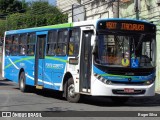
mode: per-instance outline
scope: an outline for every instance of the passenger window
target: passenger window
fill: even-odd
[[[57,31],[50,31],[48,35],[47,48],[46,52],[47,50],[47,55],[55,55],[56,51],[56,41],[57,35]]]
[[[32,34],[28,34],[27,41],[27,55],[32,55],[30,56],[34,55],[35,51],[35,45],[36,37],[35,33],[30,33]]]
[[[68,34],[68,30],[62,30],[64,31],[59,31],[58,34],[58,39],[56,53],[58,55],[66,55],[67,53],[67,48]]]
[[[21,34],[20,37],[19,43],[20,55],[26,55],[27,53],[27,34]]]
[[[79,42],[80,36],[79,38],[80,34],[79,29],[72,29],[74,30],[70,30],[69,44],[69,54],[70,56],[74,55],[78,55],[79,51]]]
[[[12,39],[10,35],[7,35],[5,39],[5,55],[10,55],[12,43]]]
[[[19,35],[13,35],[12,38],[12,46],[10,47],[11,53],[11,55],[19,55],[19,41],[18,43],[19,39]]]

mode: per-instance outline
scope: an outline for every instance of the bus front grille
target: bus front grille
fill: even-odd
[[[118,84],[131,85],[144,85],[144,82],[126,82],[116,81],[112,81],[112,84]]]

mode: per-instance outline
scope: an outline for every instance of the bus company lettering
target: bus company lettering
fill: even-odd
[[[25,63],[20,63],[21,68],[23,66],[25,66]]]
[[[63,69],[64,68],[63,64],[58,64],[46,63],[45,67],[46,65],[46,69],[47,68],[59,69]]]
[[[127,30],[138,31],[144,31],[144,25],[142,24],[136,24],[126,23],[122,23],[121,29],[123,30]]]

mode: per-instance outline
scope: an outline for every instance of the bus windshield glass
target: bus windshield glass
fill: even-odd
[[[120,67],[139,68],[150,68],[155,67],[156,45],[155,36],[151,34],[138,33],[132,34],[126,34],[115,32],[117,33],[106,33],[102,32],[104,33],[99,33],[97,36],[96,48],[96,55],[95,59],[96,63],[107,66],[112,67]]]

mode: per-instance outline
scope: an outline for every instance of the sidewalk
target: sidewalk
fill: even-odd
[[[0,80],[4,80],[4,79],[0,74]]]

